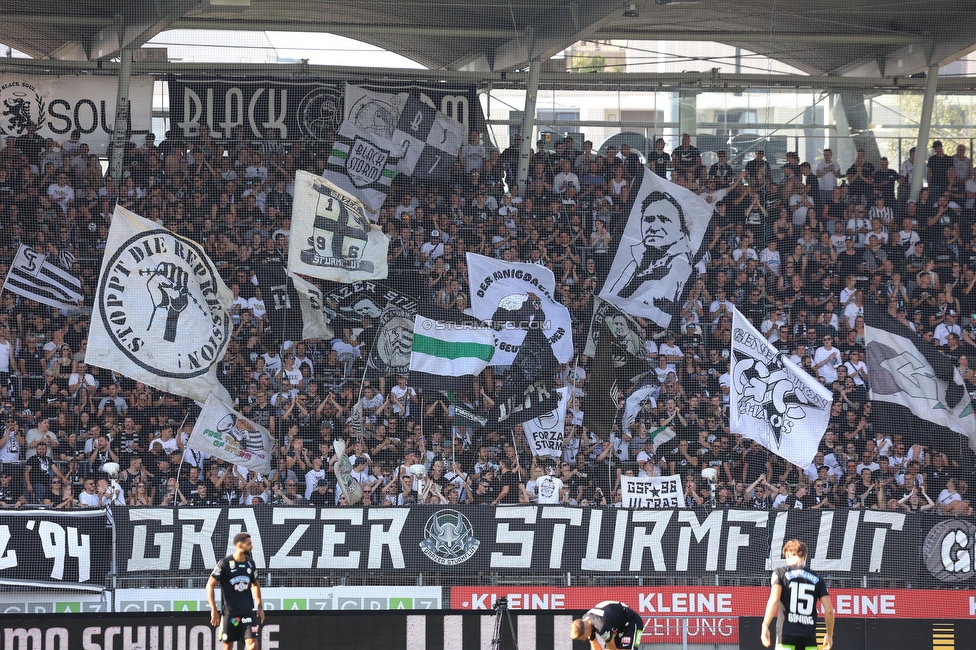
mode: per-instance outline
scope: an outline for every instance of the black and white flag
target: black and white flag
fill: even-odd
[[[506,373],[502,389],[489,415],[488,421],[510,427],[549,413],[558,407],[560,396],[555,383],[554,374],[559,366],[551,346],[540,329],[529,329],[510,367]]]
[[[337,132],[323,175],[344,191],[361,201],[374,216],[383,204],[393,179],[399,171],[398,148],[392,138],[397,125],[402,107],[407,98],[407,93],[380,93],[346,83],[344,103],[344,119]],[[296,191],[296,208],[298,203]]]
[[[265,305],[273,336],[278,344],[288,341],[297,341],[307,339],[331,339],[335,334],[324,316],[322,293],[316,286],[294,274],[289,274],[279,262],[265,262],[255,268],[255,274]]]
[[[802,467],[812,462],[828,426],[833,398],[831,391],[774,347],[737,309],[733,309],[733,326],[731,350],[730,432],[742,434],[744,438],[751,439],[788,461]]]
[[[599,295],[617,305],[627,313],[647,318],[664,328],[668,327],[681,308],[684,287],[693,272],[712,213],[712,207],[703,199],[689,190],[668,181],[644,167],[643,177],[606,281]]]
[[[411,94],[401,112],[393,140],[401,147],[398,170],[410,176],[415,180],[422,180],[430,178],[442,178],[448,175],[457,159],[459,150],[464,143],[464,130],[461,124],[449,116],[426,103],[416,94]]]
[[[34,250],[28,246],[21,244],[17,253],[10,266],[3,288],[24,297],[55,308],[67,310],[78,310],[84,300],[80,281],[55,263],[48,261],[47,256]]]
[[[618,417],[625,391],[630,387],[629,377],[622,378],[618,373],[613,346],[613,336],[606,321],[600,323],[601,330],[596,350],[590,370],[590,376],[584,404],[583,425],[601,437],[607,438],[619,423]]]
[[[100,367],[115,370],[135,380],[165,391],[204,403],[212,391],[223,403],[232,403],[231,397],[217,379],[216,367],[223,357],[233,332],[230,312],[233,296],[205,251],[197,242],[180,236],[117,205],[115,210],[100,273],[89,332],[88,359]]]
[[[291,241],[288,258],[288,270],[311,277],[345,283],[386,278],[388,271],[387,255],[389,239],[378,226],[372,224],[361,202],[355,197],[324,178],[300,170],[296,173],[294,204],[292,215]]]
[[[416,311],[393,303],[388,303],[378,322],[375,345],[371,348],[367,362],[368,366],[381,374],[409,375],[414,325]]]
[[[614,304],[594,296],[593,314],[591,318],[589,331],[584,349],[584,355],[595,359],[602,343],[609,343],[605,347],[605,353],[609,355],[616,378],[634,381],[650,368],[645,351],[645,339],[642,327],[627,314],[623,312]],[[601,336],[608,336],[607,342],[602,340]]]
[[[560,458],[563,452],[565,418],[570,389],[566,387],[558,388],[559,396],[559,404],[555,410],[523,423],[523,430],[532,455],[537,456],[548,456],[556,458]]]
[[[322,291],[314,284],[295,274],[289,272],[288,276],[292,283],[295,291],[297,293],[302,317],[302,339],[313,339],[328,340],[334,338],[334,332],[324,313],[324,300]]]
[[[560,363],[567,363],[573,358],[572,321],[568,308],[554,300],[555,280],[553,272],[545,267],[527,263],[511,263],[468,252],[467,257],[469,283],[471,287],[471,313],[496,329],[496,353],[489,365],[508,365],[512,363],[528,331],[539,331],[550,344],[553,352]]]
[[[865,308],[865,324],[864,335],[871,401],[881,403],[879,417],[888,420],[892,426],[908,427],[911,417],[896,407],[903,407],[916,417],[967,437],[970,447],[976,450],[976,420],[971,399],[960,373],[949,358],[938,351],[933,345],[877,307]],[[937,433],[937,427],[919,425],[918,430],[931,434]],[[933,440],[931,446],[937,446],[938,442]]]

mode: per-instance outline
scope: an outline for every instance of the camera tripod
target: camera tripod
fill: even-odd
[[[508,608],[508,602],[506,597],[498,597],[493,606],[493,610],[495,614],[494,629],[490,647],[493,650],[508,650],[510,649],[519,650],[517,637],[513,620]],[[510,637],[508,645],[503,642],[503,636],[505,632],[503,624],[503,620],[507,620]]]

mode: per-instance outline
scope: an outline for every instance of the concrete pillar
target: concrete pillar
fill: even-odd
[[[120,50],[121,61],[118,78],[116,111],[113,125],[112,150],[113,154],[110,163],[109,171],[121,186],[125,151],[126,135],[130,121],[129,106],[129,96],[132,61],[132,50],[127,47]]]
[[[678,111],[679,135],[684,134],[690,135],[694,145],[697,132],[697,97],[699,93],[697,90],[678,90]],[[680,145],[680,137],[676,144]]]
[[[927,70],[927,74],[916,147],[915,168],[910,189],[910,200],[915,201],[919,196],[926,173],[925,167],[928,155],[929,147],[930,130],[938,81],[939,65],[931,65]]]
[[[534,144],[533,134],[535,125],[535,113],[541,65],[541,60],[535,59],[530,62],[527,83],[521,132],[522,138],[519,160],[517,180],[521,196],[527,196],[526,180],[528,176],[530,159],[530,150]]]

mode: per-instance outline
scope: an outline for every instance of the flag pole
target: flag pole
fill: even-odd
[[[176,474],[177,488],[179,487],[179,478],[183,465],[185,461],[186,451],[186,445],[184,442],[184,447],[183,452],[181,455],[181,461]],[[188,409],[178,430],[178,436],[187,420],[189,415],[189,411]]]
[[[511,430],[513,442],[513,449],[515,453],[516,457],[516,463],[519,467],[521,469],[520,461],[518,452],[517,441],[515,432],[514,428]],[[520,479],[524,477],[520,475]]]
[[[367,353],[364,363],[364,367],[360,383],[359,394],[357,402],[360,406],[359,428],[357,437],[361,442],[365,437],[365,415],[362,407],[361,402],[366,376],[369,366],[369,354]],[[378,327],[372,343],[372,347],[366,352],[370,352],[376,347],[382,327]],[[359,322],[362,326],[362,321]]]

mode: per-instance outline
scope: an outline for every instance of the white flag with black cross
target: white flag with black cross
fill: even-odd
[[[288,261],[288,272],[344,283],[386,278],[388,274],[387,256],[389,239],[378,226],[371,223],[362,203],[356,198],[326,179],[304,171],[297,171],[295,181],[295,191]]]

